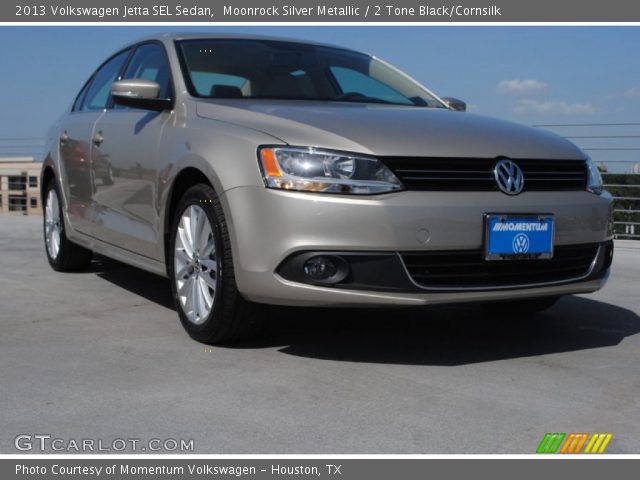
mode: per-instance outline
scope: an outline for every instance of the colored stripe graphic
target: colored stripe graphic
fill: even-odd
[[[536,453],[555,453],[559,447],[565,437],[566,433],[546,433],[544,437],[540,443],[537,449]]]
[[[602,454],[605,450],[613,436],[613,433],[594,433],[589,442],[584,452],[588,454]]]
[[[580,453],[582,447],[586,441],[589,436],[589,433],[570,433],[568,436],[559,453],[565,454],[563,453],[575,454]]]
[[[556,453],[565,454],[600,454],[604,453],[613,436],[613,433],[595,433],[592,435],[587,432],[561,433],[556,432],[545,434],[535,453],[544,454],[552,454]],[[586,442],[586,447],[583,452],[583,447]]]

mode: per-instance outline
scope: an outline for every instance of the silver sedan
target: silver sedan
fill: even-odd
[[[194,339],[208,343],[230,342],[257,332],[264,318],[264,304],[303,306],[413,306],[452,302],[483,302],[496,311],[532,313],[549,307],[562,295],[597,291],[606,282],[613,253],[610,217],[612,201],[592,160],[570,142],[550,133],[463,112],[466,104],[454,98],[441,98],[389,64],[373,56],[332,46],[261,37],[167,35],[146,39],[124,47],[100,65],[78,93],[69,109],[50,130],[42,174],[45,246],[50,265],[58,271],[85,269],[95,252],[170,278],[176,309],[185,328]]]

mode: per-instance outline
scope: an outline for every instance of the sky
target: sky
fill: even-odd
[[[371,53],[397,66],[439,95],[456,97],[466,101],[470,112],[506,119],[529,125],[554,125],[632,123],[637,125],[617,125],[566,127],[546,127],[572,140],[590,153],[595,160],[607,162],[610,171],[626,171],[635,163],[640,163],[640,65],[637,48],[640,43],[640,27],[495,27],[429,26],[407,27],[370,26],[223,27],[199,28],[146,26],[111,27],[101,26],[13,27],[0,27],[0,106],[0,155],[18,154],[40,155],[39,142],[52,122],[63,113],[85,81],[102,61],[124,44],[141,37],[165,31],[198,31],[261,34],[320,41]],[[577,138],[611,136],[628,138]],[[6,140],[12,138],[34,138],[34,140]]]

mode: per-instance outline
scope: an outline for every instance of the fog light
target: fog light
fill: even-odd
[[[333,284],[340,282],[347,276],[349,269],[348,265],[340,256],[316,255],[306,260],[303,265],[303,271],[307,278],[315,282]]]
[[[338,267],[334,261],[330,257],[322,256],[315,256],[306,261],[303,267],[305,273],[309,278],[317,281],[326,280],[335,275],[338,271]]]

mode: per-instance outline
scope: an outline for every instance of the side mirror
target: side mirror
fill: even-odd
[[[467,106],[465,102],[456,98],[450,97],[442,97],[442,99],[448,106],[454,110],[463,112],[466,111]]]
[[[162,111],[171,108],[172,103],[171,99],[166,99],[158,98],[160,87],[158,83],[148,80],[135,78],[133,79],[120,80],[113,83],[111,89],[111,93],[114,103],[124,106],[157,111]]]

